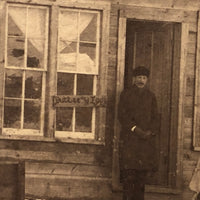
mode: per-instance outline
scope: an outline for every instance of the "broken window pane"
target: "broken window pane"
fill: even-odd
[[[59,69],[61,70],[72,71],[76,70],[76,66],[77,50],[77,42],[70,42],[62,40],[61,40],[59,44]]]
[[[16,70],[6,70],[5,77],[5,97],[11,97],[20,98],[22,95],[22,71]]]
[[[92,114],[92,108],[88,107],[77,107],[76,109],[76,113],[75,117],[76,115],[75,131],[80,132],[91,132]]]
[[[8,35],[11,36],[25,36],[26,26],[26,8],[19,7],[15,7],[9,6],[8,9]]]
[[[74,74],[64,73],[58,73],[57,82],[57,94],[60,95],[73,95],[74,85]]]
[[[59,131],[72,131],[72,122],[73,108],[57,108],[56,111],[56,130]]]
[[[7,128],[20,128],[21,124],[20,120],[21,116],[21,102],[20,100],[16,100],[6,99],[4,102],[4,127]]]
[[[34,68],[44,68],[44,47],[45,43],[44,45],[45,40],[31,39],[28,40],[27,49],[28,47],[27,54],[27,67]]]
[[[77,77],[77,95],[92,95],[93,93],[93,80],[94,76],[90,75],[88,75],[78,74]]]
[[[93,74],[97,73],[96,70],[95,62],[96,54],[96,45],[94,44],[84,43],[80,43],[79,52],[80,52],[78,58],[78,72],[80,73],[84,73]]]
[[[25,98],[35,99],[39,99],[41,98],[42,84],[42,72],[28,71],[26,72],[25,89]]]
[[[28,24],[27,31],[28,29],[27,37],[28,41],[27,59],[27,67],[36,68],[44,68],[44,58],[45,42],[45,38],[47,30],[46,29],[46,20],[47,10],[45,9],[29,8],[28,11]],[[30,20],[33,19],[35,20]]]
[[[81,12],[80,15],[80,22],[85,21],[83,20],[88,19],[89,22],[88,23],[86,27],[85,26],[81,33],[80,34],[80,41],[96,42],[97,41],[96,37],[97,31],[97,14],[93,13],[89,13]]]
[[[24,50],[25,40],[22,38],[18,37],[10,38],[9,36],[8,40],[7,57],[7,65],[10,66],[20,67],[24,67]]]
[[[79,52],[81,53],[85,53],[89,56],[92,61],[95,61],[96,51],[96,45],[94,44],[84,43],[80,43]]]
[[[25,101],[24,104],[24,128],[27,129],[40,129],[40,112],[41,108],[40,103],[33,101]]]

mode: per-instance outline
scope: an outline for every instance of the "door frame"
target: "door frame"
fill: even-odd
[[[117,65],[116,90],[115,118],[114,125],[113,154],[112,177],[112,185],[114,190],[118,190],[120,187],[119,176],[119,154],[118,147],[119,139],[120,125],[117,119],[117,115],[118,113],[117,109],[119,101],[120,94],[123,89],[124,83],[125,58],[126,28],[127,19],[144,20],[159,22],[181,23],[181,38],[179,38],[180,42],[180,60],[179,67],[180,65],[179,74],[179,83],[177,98],[178,103],[178,107],[177,132],[176,139],[177,137],[176,146],[170,143],[170,151],[169,155],[172,156],[176,152],[175,156],[176,158],[176,163],[169,163],[169,172],[168,183],[167,187],[180,189],[182,181],[182,168],[183,142],[184,120],[183,111],[184,113],[184,107],[183,102],[185,94],[185,75],[186,69],[187,47],[188,40],[189,34],[189,30],[195,27],[197,12],[193,11],[189,11],[177,9],[161,8],[144,7],[136,6],[125,6],[119,11],[118,32],[118,42]],[[176,172],[176,178],[173,178]]]

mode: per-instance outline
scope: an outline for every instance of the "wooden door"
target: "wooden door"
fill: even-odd
[[[171,102],[172,88],[173,66],[174,30],[174,26],[172,23],[139,21],[134,21],[128,20],[127,23],[126,48],[125,67],[125,72],[124,87],[127,87],[132,84],[132,77],[131,73],[132,69],[140,65],[145,66],[150,69],[151,73],[149,79],[148,86],[155,94],[157,99],[158,105],[158,109],[160,118],[159,125],[160,123],[159,140],[159,170],[156,175],[150,178],[150,184],[161,184],[166,185],[168,180],[169,157],[170,135]]]

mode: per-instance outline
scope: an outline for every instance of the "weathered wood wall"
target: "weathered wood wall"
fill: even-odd
[[[162,199],[185,200],[192,199],[194,192],[189,189],[189,183],[191,179],[194,170],[197,164],[198,159],[200,155],[200,152],[193,151],[192,146],[192,141],[193,133],[192,135],[193,117],[194,96],[195,84],[195,66],[196,54],[197,32],[197,23],[190,23],[189,28],[189,39],[188,43],[186,65],[187,67],[185,77],[185,81],[186,85],[185,90],[185,95],[183,100],[184,104],[183,115],[184,123],[183,146],[178,148],[183,148],[183,153],[181,161],[182,163],[183,177],[183,191],[175,193],[168,191],[158,191],[152,190],[147,187],[147,191],[146,198],[149,200]],[[171,0],[165,1],[131,0],[113,0],[112,3],[111,17],[110,28],[110,40],[109,63],[109,74],[114,74],[113,69],[116,68],[117,53],[116,52],[117,47],[118,19],[118,14],[119,10],[125,6],[129,5],[145,7],[166,8],[182,9],[188,11],[196,11],[196,16],[191,20],[194,21],[197,19],[197,12],[200,8],[200,2],[197,0],[190,1],[188,0]],[[113,82],[110,86],[114,84],[115,80]]]
[[[87,198],[96,200],[101,199],[108,200],[112,198],[111,181],[112,147],[114,124],[114,115],[116,79],[117,55],[118,27],[118,10],[125,5],[131,5],[161,8],[174,8],[198,11],[200,8],[200,4],[199,0],[169,0],[164,1],[156,0],[152,1],[146,0],[109,0],[112,4],[111,8],[110,19],[109,55],[108,78],[107,82],[108,90],[108,101],[106,125],[106,146],[100,145],[72,144],[57,142],[46,142],[11,140],[0,140],[0,160],[22,160],[26,161],[25,167],[26,177],[26,193],[27,197],[31,197],[44,198],[48,197],[55,198],[82,199]],[[192,151],[192,130],[194,95],[195,72],[196,42],[197,28],[195,23],[191,23],[190,28],[187,56],[187,73],[185,77],[186,85],[184,104],[184,119],[183,152],[182,165],[183,163],[183,190],[180,195],[172,192],[160,191],[160,193],[147,188],[146,199],[151,200],[161,199],[186,200],[192,199],[193,192],[189,190],[189,184],[200,153]]]
[[[86,198],[93,199],[111,199],[111,158],[109,149],[105,146],[93,145],[83,145],[63,143],[39,142],[28,141],[0,140],[0,161],[25,161],[25,189],[26,197],[45,198],[51,197],[56,199],[60,198],[77,199],[82,199]]]

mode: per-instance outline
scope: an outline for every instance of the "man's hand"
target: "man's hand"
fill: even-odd
[[[152,136],[156,134],[153,134],[150,130],[146,131],[144,131],[140,128],[138,127],[136,127],[134,131],[137,136],[142,139],[147,139]]]

